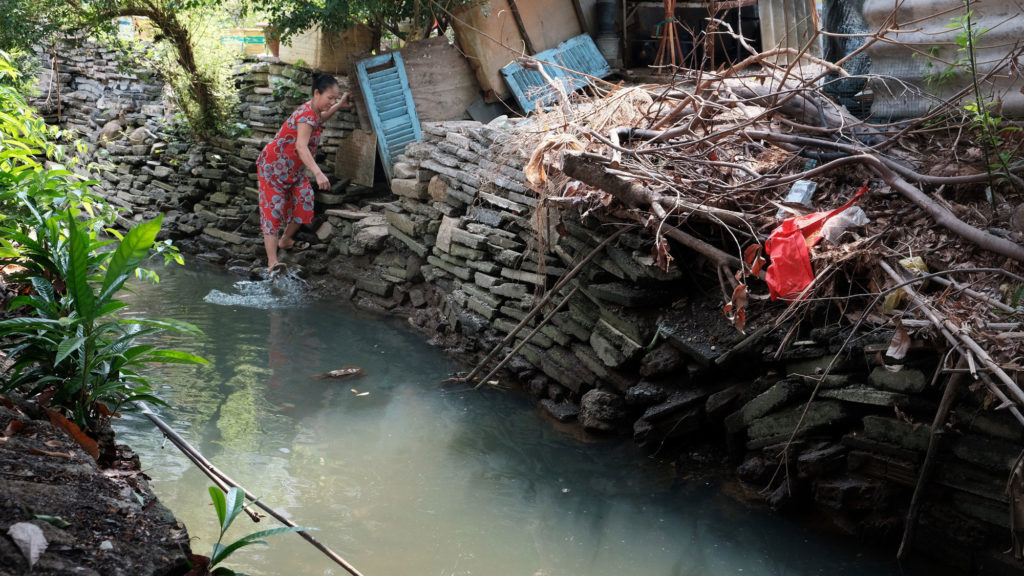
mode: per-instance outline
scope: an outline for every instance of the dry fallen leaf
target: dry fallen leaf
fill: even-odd
[[[10,526],[8,534],[28,561],[30,570],[38,560],[39,556],[46,548],[48,544],[42,531],[39,527],[34,524],[26,522],[20,522]]]
[[[902,360],[906,355],[911,345],[911,340],[909,335],[904,328],[898,317],[894,319],[896,327],[889,346],[886,352],[886,356],[896,360]]]
[[[5,437],[9,437],[12,436],[22,429],[24,428],[24,424],[17,420],[12,420],[5,429],[4,434]]]
[[[734,290],[731,300],[723,307],[723,312],[727,318],[733,323],[734,327],[742,333],[744,330],[746,318],[745,317],[745,311],[748,301],[748,297],[746,285],[742,284],[738,284]]]
[[[57,427],[63,430],[70,436],[79,443],[83,450],[95,459],[99,459],[99,451],[98,444],[81,430],[78,426],[59,413],[46,407],[45,411],[49,417],[52,424]]]
[[[72,459],[73,455],[70,453],[56,452],[43,450],[32,447],[29,447],[29,452],[33,454],[55,457],[66,459]]]

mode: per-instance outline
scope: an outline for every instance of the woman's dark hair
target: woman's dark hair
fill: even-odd
[[[330,87],[338,85],[337,80],[333,75],[315,72],[312,75],[312,85],[311,98],[318,91],[322,94]]]

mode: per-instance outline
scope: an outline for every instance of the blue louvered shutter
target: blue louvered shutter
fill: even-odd
[[[565,41],[557,47],[536,54],[533,58],[603,79],[611,73],[611,69],[589,35],[584,34]],[[555,90],[545,82],[539,72],[525,69],[515,61],[500,69],[502,74],[524,112],[528,113],[538,107],[551,103],[556,97]],[[570,92],[583,86],[588,82],[580,76],[552,66],[545,66],[545,70],[552,79],[561,80]]]
[[[357,65],[357,72],[366,102],[372,125],[376,133],[382,161],[389,180],[393,177],[393,166],[395,158],[402,153],[409,143],[421,140],[421,130],[408,82],[402,59],[399,53],[395,52],[378,56],[361,61]]]

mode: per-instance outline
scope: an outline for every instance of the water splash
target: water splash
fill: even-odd
[[[308,283],[297,275],[295,271],[290,270],[272,276],[264,280],[244,280],[234,283],[233,291],[229,292],[213,289],[204,297],[204,301],[211,304],[226,306],[237,306],[260,309],[267,309],[293,307],[308,300]]]

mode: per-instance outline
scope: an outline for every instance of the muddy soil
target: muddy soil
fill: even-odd
[[[118,457],[110,468],[103,469],[69,437],[43,417],[33,405],[8,396],[0,398],[0,576],[23,575],[179,576],[188,572],[188,536],[184,526],[156,498],[149,488],[146,475],[141,472],[138,457],[126,446],[118,446]],[[48,544],[31,571],[27,560],[8,533],[10,525],[27,521],[40,527]],[[49,520],[40,517],[58,517]]]

